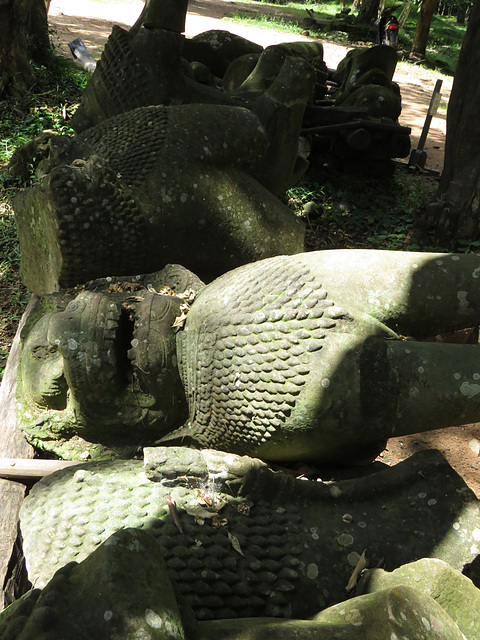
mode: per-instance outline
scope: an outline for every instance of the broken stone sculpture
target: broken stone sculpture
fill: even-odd
[[[298,154],[298,142],[304,109],[307,102],[313,99],[315,87],[323,67],[323,46],[319,43],[306,43],[302,48],[291,45],[278,45],[268,48],[258,55],[254,69],[241,85],[229,91],[217,87],[215,79],[207,80],[211,86],[201,84],[195,79],[200,73],[193,70],[184,77],[184,91],[180,98],[174,94],[167,99],[170,87],[167,81],[162,86],[162,96],[151,95],[150,91],[143,98],[136,97],[135,105],[126,105],[120,98],[125,94],[130,95],[133,90],[126,68],[134,75],[132,81],[137,79],[139,72],[132,63],[132,52],[128,49],[123,52],[125,38],[134,45],[138,37],[118,28],[111,35],[100,64],[100,74],[94,74],[83,95],[81,104],[72,121],[74,128],[79,133],[114,116],[122,114],[135,107],[157,105],[198,104],[210,105],[209,116],[215,121],[215,105],[233,106],[247,108],[257,115],[268,134],[269,154],[257,163],[254,173],[255,177],[275,194],[280,195],[299,177],[295,164]],[[237,38],[232,42],[233,36],[221,31],[214,42],[210,39],[212,56],[217,56],[220,63],[224,56],[229,60],[235,51],[241,52],[240,40],[245,50],[252,49],[253,44]],[[155,93],[158,89],[159,82],[154,68],[150,80]],[[148,67],[155,57],[143,53],[142,64]],[[202,65],[203,73],[213,77],[208,68]],[[180,72],[174,76],[177,84],[182,76]],[[164,44],[160,41],[153,45],[161,48]],[[153,31],[149,37],[158,38]],[[123,64],[119,66],[121,56]],[[190,53],[195,54],[195,47]]]
[[[188,77],[192,71],[196,81],[205,84],[205,79],[198,77],[197,70],[199,65],[208,70],[212,86],[223,89],[227,88],[223,83],[224,76],[232,63],[239,59],[250,58],[252,62],[246,75],[251,74],[263,50],[262,46],[228,31],[215,29],[200,33],[193,37],[185,38],[182,51],[182,58],[191,65],[191,71],[183,69]]]
[[[281,640],[378,640],[401,638],[420,640],[476,640],[477,636],[460,633],[454,611],[452,617],[434,600],[420,590],[401,585],[347,601],[324,610],[308,620],[268,618],[231,618],[197,622],[169,578],[161,546],[147,532],[136,529],[126,529],[113,534],[83,561],[73,561],[58,570],[43,590],[36,588],[18,600],[0,614],[0,635],[3,640],[54,640],[58,638],[73,640],[137,640],[141,638],[153,640],[212,640],[264,640],[273,636]]]
[[[139,290],[125,294],[122,283],[92,284],[93,290],[43,298],[22,334],[22,349],[18,380],[19,426],[33,443],[66,454],[64,449],[97,457],[124,444],[137,446],[161,439],[256,456],[271,461],[309,461],[328,465],[373,460],[390,437],[476,421],[480,418],[480,369],[477,347],[417,341],[442,332],[477,325],[480,320],[479,256],[364,250],[334,250],[275,257],[240,267],[202,288],[187,313],[181,313],[179,297],[157,295],[166,278],[161,273],[151,292],[149,275],[139,280]],[[188,418],[184,421],[185,401],[188,405]],[[177,378],[177,365],[185,395]]]
[[[11,173],[25,177],[33,165],[36,169],[36,183],[17,198],[15,208],[22,258],[21,270],[26,287],[40,295],[98,277],[150,272],[170,262],[181,262],[207,280],[248,261],[303,250],[304,226],[278,198],[301,177],[309,164],[299,153],[299,139],[305,105],[312,99],[323,62],[323,49],[320,43],[271,47],[260,53],[253,71],[230,91],[202,85],[185,72],[181,57],[186,2],[151,0],[131,31],[116,28],[86,89],[72,124],[79,135],[72,137],[45,134],[16,153],[11,164]],[[224,38],[218,46],[226,61],[252,47]]]
[[[223,86],[222,79],[230,64],[238,58],[252,54],[257,56],[255,68],[250,68],[257,78],[262,74],[263,92],[274,82],[287,58],[295,58],[295,63],[290,72],[291,101],[295,101],[298,88],[307,81],[310,86],[309,98],[313,98],[310,78],[316,77],[319,86],[325,87],[326,67],[323,61],[322,43],[316,42],[269,47],[266,51],[275,51],[279,62],[273,73],[271,64],[267,64],[267,75],[262,69],[263,47],[225,31],[210,31],[188,40],[183,36],[188,0],[149,0],[135,25],[128,32],[116,25],[107,43],[100,61],[82,96],[82,103],[72,119],[72,125],[76,131],[80,132],[111,117],[142,106],[194,103],[226,104],[240,106],[252,106],[258,94],[235,93],[230,86]]]
[[[349,52],[332,75],[332,82],[339,86],[333,90],[334,107],[307,107],[302,133],[309,136],[311,140],[310,160],[312,165],[321,165],[322,158],[334,156],[344,170],[381,176],[393,169],[390,159],[408,156],[410,149],[410,128],[400,126],[397,121],[401,111],[401,98],[399,86],[392,80],[397,61],[397,52],[390,47],[382,45],[368,49],[354,49]]]
[[[323,59],[323,46],[321,42],[316,40],[307,42],[288,42],[277,45],[273,45],[259,51],[252,49],[247,53],[235,57],[231,56],[231,62],[222,72],[221,87],[229,96],[251,100],[252,91],[264,92],[279,73],[284,59],[288,56],[306,59],[312,66],[315,73],[315,84],[311,98],[311,103],[324,97],[327,90],[328,69]],[[207,35],[211,43],[212,61],[218,49],[217,42],[220,34],[224,33],[231,38],[238,37],[226,32],[211,31],[185,41],[185,48],[189,51],[197,39],[204,39]],[[196,46],[190,55],[195,56]]]
[[[445,562],[437,558],[425,558],[403,566],[391,572],[378,568],[368,570],[361,579],[361,583],[357,589],[357,593],[372,593],[398,587],[404,585],[418,590],[434,599],[457,624],[464,637],[474,639],[480,637],[480,622],[478,614],[480,603],[480,591],[467,577]],[[460,527],[459,523],[454,523],[453,527]],[[480,532],[476,532],[476,537],[480,538]]]
[[[329,608],[308,620],[296,620],[280,621],[271,618],[231,619],[203,622],[198,625],[198,640],[209,640],[214,637],[223,640],[266,640],[272,638],[280,640],[387,640],[408,639],[427,640],[473,640],[474,636],[467,637],[460,632],[457,625],[435,601],[421,592],[405,586],[401,586],[366,596],[360,596]]]
[[[479,553],[480,511],[479,502],[438,451],[422,451],[392,468],[383,467],[362,477],[327,482],[302,480],[272,470],[259,460],[210,450],[197,451],[183,447],[145,448],[145,459],[86,463],[51,474],[35,485],[21,508],[21,528],[29,579],[34,587],[44,587],[58,570],[73,561],[81,562],[118,530],[126,528],[142,529],[157,539],[171,580],[197,620],[255,617],[307,618],[347,598],[356,585],[352,575],[362,555],[371,568],[383,560],[388,571],[423,557],[438,557],[459,571]]]
[[[396,122],[401,112],[401,99],[399,85],[392,81],[396,66],[398,57],[395,49],[386,45],[380,45],[369,49],[354,49],[348,52],[346,56],[340,63],[333,77],[339,87],[335,95],[336,104],[340,106],[359,107],[365,108],[370,117],[381,118],[387,118],[392,122]]]
[[[82,103],[72,119],[74,130],[80,132],[109,118],[139,107],[155,105],[176,105],[184,103],[196,103],[231,104],[230,100],[219,91],[196,81],[187,61],[182,57],[185,41],[184,31],[188,0],[149,0],[134,26],[128,31],[116,25],[106,44],[100,61],[82,96]],[[240,54],[257,49],[254,44],[244,41],[241,46],[236,38],[234,50]],[[219,61],[224,57],[225,46],[220,47]],[[229,40],[228,44],[231,52],[233,46]]]
[[[352,600],[338,604],[314,616],[314,621],[328,624],[341,629],[348,625],[351,633],[353,627],[360,632],[356,637],[367,640],[376,640],[406,638],[420,640],[465,640],[455,621],[430,597],[410,587],[401,585],[394,588],[358,597]]]
[[[172,640],[187,640],[181,612],[158,545],[152,537],[141,531],[128,529],[111,537],[90,556],[79,564],[73,561],[62,567],[43,590],[34,589],[8,607],[0,616],[0,637],[4,640],[52,640],[62,638],[73,640]]]
[[[22,354],[17,373],[17,416],[28,440],[40,448],[54,451],[63,457],[78,459],[82,454],[99,459],[113,454],[131,458],[142,443],[155,441],[161,435],[182,424],[188,416],[187,405],[178,369],[174,320],[182,314],[181,305],[187,303],[192,291],[199,293],[205,285],[193,274],[181,266],[171,265],[160,272],[118,281],[110,277],[90,283],[88,289],[47,296],[33,301],[31,311],[21,334]],[[182,297],[155,293],[176,291]]]
[[[116,26],[108,41],[98,69],[85,89],[80,106],[71,121],[75,131],[80,132],[111,117],[142,106],[192,104],[228,105],[248,108],[258,116],[268,135],[269,147],[252,169],[254,177],[276,195],[282,195],[302,175],[308,165],[298,159],[298,140],[306,102],[313,100],[317,88],[325,86],[326,72],[321,43],[314,42],[273,46],[264,50],[255,44],[224,31],[208,32],[190,40],[185,40],[181,33],[184,27],[187,2],[176,3],[171,0],[152,0],[147,3],[144,11],[130,32]],[[236,58],[254,53],[257,61],[240,86],[225,85],[216,75],[223,76]],[[216,121],[215,108],[208,111],[212,120]]]
[[[151,272],[179,259],[207,280],[247,261],[282,253],[295,253],[303,250],[304,227],[291,211],[254,178],[250,171],[268,146],[268,139],[259,121],[251,111],[239,107],[200,105],[182,105],[173,107],[144,107],[110,119],[76,137],[52,136],[46,144],[46,157],[37,168],[37,184],[18,195],[14,204],[21,251],[21,270],[24,283],[34,293],[41,294],[76,285],[97,277]]]

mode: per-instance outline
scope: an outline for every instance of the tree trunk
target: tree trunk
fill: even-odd
[[[433,15],[438,5],[439,0],[423,0],[420,10],[416,30],[412,47],[412,53],[422,56],[425,55],[429,32]]]
[[[358,22],[366,22],[368,23],[377,21],[380,0],[360,0],[358,4]]]
[[[467,3],[463,3],[458,6],[456,16],[458,25],[465,25],[467,12]]]
[[[0,0],[0,96],[5,93],[18,96],[26,92],[35,80],[35,75],[30,63],[30,58],[40,63],[45,62],[49,46],[47,15],[44,0]]]
[[[404,4],[398,19],[400,29],[404,28],[407,21],[412,8],[413,0],[407,0]]]
[[[480,68],[480,2],[475,2],[472,8],[468,27],[459,57],[447,114],[447,126],[444,169],[439,189],[440,200],[427,209],[426,228],[434,232],[438,241],[453,248],[457,246],[459,240],[474,242],[480,240],[480,146],[478,142],[480,138],[480,86],[475,77],[476,70]]]

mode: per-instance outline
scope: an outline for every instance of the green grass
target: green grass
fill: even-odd
[[[86,73],[76,68],[72,62],[52,55],[51,61],[48,66],[34,66],[37,78],[37,82],[22,99],[12,100],[3,99],[0,103],[0,166],[6,164],[15,150],[45,130],[52,130],[59,133],[71,133],[71,129],[68,124],[68,118],[73,114],[88,76]]]
[[[256,17],[240,11],[227,18],[222,20],[240,23],[243,25],[273,30],[287,33],[302,34],[305,30],[305,28],[300,26],[298,23],[290,21],[274,15],[263,15]]]
[[[22,99],[5,99],[0,102],[0,380],[3,375],[6,359],[16,327],[30,295],[21,283],[19,274],[20,252],[12,205],[13,198],[23,185],[12,181],[5,172],[5,168],[15,150],[45,130],[52,130],[58,133],[72,133],[68,120],[75,109],[88,76],[77,68],[69,61],[52,55],[49,67],[35,67],[37,82]]]
[[[250,4],[263,7],[268,6],[290,14],[292,19],[278,18],[266,15],[256,17],[249,13],[238,12],[228,19],[257,27],[272,28],[290,33],[303,33],[306,28],[304,21],[307,17],[306,9],[314,10],[317,20],[331,20],[343,9],[340,2],[299,3],[295,2],[280,3],[270,2],[254,2],[250,0]],[[431,26],[426,55],[428,64],[439,66],[451,75],[455,68],[461,46],[467,27],[458,25],[455,17],[434,15]],[[418,19],[418,7],[413,6],[405,25],[400,31],[399,39],[402,48],[407,51],[411,49]],[[346,33],[317,30],[308,25],[308,30],[312,36],[343,41],[347,39]],[[400,15],[404,3],[400,2],[388,3],[397,7],[396,14]],[[346,7],[351,7],[353,2],[347,2]]]
[[[427,201],[431,199],[437,188],[436,180],[421,175],[406,173],[404,169],[398,168],[390,178],[376,179],[350,175],[346,179],[345,174],[330,170],[320,178],[321,184],[305,180],[288,192],[288,204],[306,222],[309,240],[309,249],[336,248],[362,248],[415,251],[424,250],[446,251],[438,246],[420,247],[415,238],[414,227],[415,215]]]

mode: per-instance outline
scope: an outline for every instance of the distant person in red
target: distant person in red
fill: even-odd
[[[378,28],[378,40],[379,44],[385,44],[391,46],[396,47],[398,43],[398,34],[399,26],[397,18],[392,13],[391,8],[385,8],[382,12],[378,21],[377,20]]]

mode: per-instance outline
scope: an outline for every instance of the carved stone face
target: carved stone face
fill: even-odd
[[[26,365],[23,370],[23,383],[29,394],[31,401],[39,407],[61,410],[66,408],[67,402],[67,385],[64,374],[63,358],[56,345],[50,344],[48,337],[50,321],[54,313],[46,313],[33,328],[25,342],[23,360]]]
[[[146,443],[153,442],[172,429],[178,427],[186,417],[186,404],[177,365],[175,329],[171,327],[181,314],[182,299],[172,294],[158,294],[161,282],[147,288],[136,276],[136,282],[103,283],[100,288],[96,282],[95,290],[84,290],[74,296],[56,294],[40,300],[22,334],[22,349],[19,367],[17,399],[20,426],[35,443],[61,453],[81,449],[82,454],[87,448],[91,457],[102,457],[113,452],[128,453]],[[97,443],[93,451],[86,443]]]

